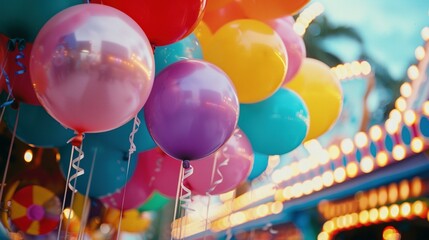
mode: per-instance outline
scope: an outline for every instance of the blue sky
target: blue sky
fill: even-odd
[[[355,28],[360,33],[364,40],[366,50],[371,53],[372,57],[379,62],[385,63],[387,68],[394,78],[400,78],[405,76],[406,70],[411,62],[415,61],[414,54],[415,47],[422,45],[423,41],[420,34],[422,28],[429,25],[429,0],[318,0],[313,2],[319,2],[323,4],[325,8],[324,14],[335,24],[349,26]],[[353,47],[347,46],[347,42],[335,41],[337,42],[326,43],[332,47],[332,51],[342,57],[342,60],[347,61],[359,60],[356,55],[356,51],[353,51]]]

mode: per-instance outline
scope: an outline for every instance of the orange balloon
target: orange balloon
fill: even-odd
[[[213,36],[213,34],[210,29],[204,21],[200,21],[200,22],[193,32],[198,40],[202,49],[203,56],[208,51],[208,47]]]
[[[282,17],[288,15],[294,15],[306,5],[310,0],[239,0],[240,4],[246,15],[252,18],[261,20],[265,20],[277,18]]]
[[[232,1],[232,2],[220,8],[219,8],[212,10],[206,10],[204,16],[203,15],[203,20],[209,27],[213,32],[217,31],[218,29],[227,23],[232,21],[234,20],[243,19],[247,18],[244,12],[236,1]]]
[[[206,11],[209,10],[215,10],[224,6],[232,1],[233,0],[207,0],[206,3]]]

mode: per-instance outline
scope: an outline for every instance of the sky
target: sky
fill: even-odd
[[[323,4],[325,8],[324,14],[335,24],[353,27],[360,33],[363,38],[366,51],[378,62],[384,63],[388,70],[394,78],[399,79],[405,75],[406,71],[410,64],[415,61],[414,52],[415,48],[423,44],[423,40],[420,33],[423,27],[429,26],[429,0],[314,0],[310,2],[319,2]],[[332,51],[342,57],[342,60],[347,62],[357,60],[356,52],[348,45],[341,41],[334,41],[325,43],[332,48]]]

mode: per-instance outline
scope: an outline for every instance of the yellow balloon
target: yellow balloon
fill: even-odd
[[[236,89],[240,103],[255,103],[263,100],[269,97],[279,89],[285,76],[287,69],[287,56],[286,49],[281,39],[273,29],[264,23],[257,20],[249,19],[243,19],[230,22],[219,29],[214,35],[205,56],[206,60],[215,64],[228,74]]]
[[[200,21],[200,22],[193,32],[198,40],[202,49],[203,57],[208,50],[209,44],[213,36],[213,34],[207,24],[202,21]]]
[[[140,213],[135,209],[129,209],[131,210],[124,211],[121,222],[121,230],[127,232],[136,233],[145,231],[149,228],[151,221],[149,218],[144,216],[145,215]],[[104,217],[104,222],[108,223],[114,226],[118,226],[120,217],[120,211],[116,209],[107,209],[106,213]]]
[[[331,128],[338,118],[342,109],[343,101],[343,95],[341,86],[339,80],[325,63],[311,58],[305,58],[299,71],[293,79],[285,85],[285,87],[295,91],[302,97],[308,108],[309,112],[310,125],[308,134],[305,141],[319,137],[321,135]]]

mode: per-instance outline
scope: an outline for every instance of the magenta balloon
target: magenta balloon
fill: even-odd
[[[214,195],[221,194],[232,190],[238,186],[242,182],[246,180],[252,168],[253,164],[254,156],[251,144],[245,134],[237,128],[234,133],[228,141],[217,151],[209,156],[198,161],[191,162],[194,169],[193,174],[188,178],[186,182],[190,187],[193,194],[199,194],[204,195],[207,193]],[[222,180],[218,185],[212,183],[222,178]],[[217,173],[218,169],[222,176]],[[212,191],[209,190],[214,187]],[[227,164],[221,167],[225,163]]]
[[[152,48],[145,34],[137,24],[127,15],[111,7],[97,4],[82,4],[65,9],[53,17],[43,26],[34,43],[30,63],[30,73],[35,90],[40,102],[51,115],[63,125],[80,133],[87,132],[104,132],[118,127],[124,124],[134,117],[144,105],[151,91],[154,75],[154,62]]]
[[[155,80],[153,89],[145,106],[145,117],[148,129],[153,139],[164,152],[175,158],[183,160],[193,160],[205,157],[212,153],[222,146],[231,135],[236,127],[239,111],[239,104],[235,89],[227,75],[215,65],[201,60],[182,60],[169,66],[159,73]]]
[[[153,188],[146,184],[144,184],[144,173],[146,167],[143,162],[138,160],[134,173],[124,187],[122,187],[120,191],[104,197],[100,198],[104,205],[108,207],[117,209],[121,209],[122,205],[122,199],[125,193],[123,209],[126,210],[137,208],[143,204],[153,192]]]
[[[289,16],[289,17],[280,18],[272,20],[267,21],[267,24],[271,26],[278,34],[281,38],[287,50],[288,62],[288,67],[286,75],[282,85],[283,85],[290,81],[297,73],[300,68],[304,58],[306,57],[306,51],[305,44],[303,38],[296,33],[293,28],[293,24],[294,22],[293,18]]]
[[[164,195],[171,198],[176,198],[177,188],[179,177],[180,169],[182,162],[169,156],[160,149],[156,148],[151,150],[139,153],[138,158],[139,164],[145,165],[142,170],[143,180],[142,184],[144,184],[152,188],[157,190]]]

